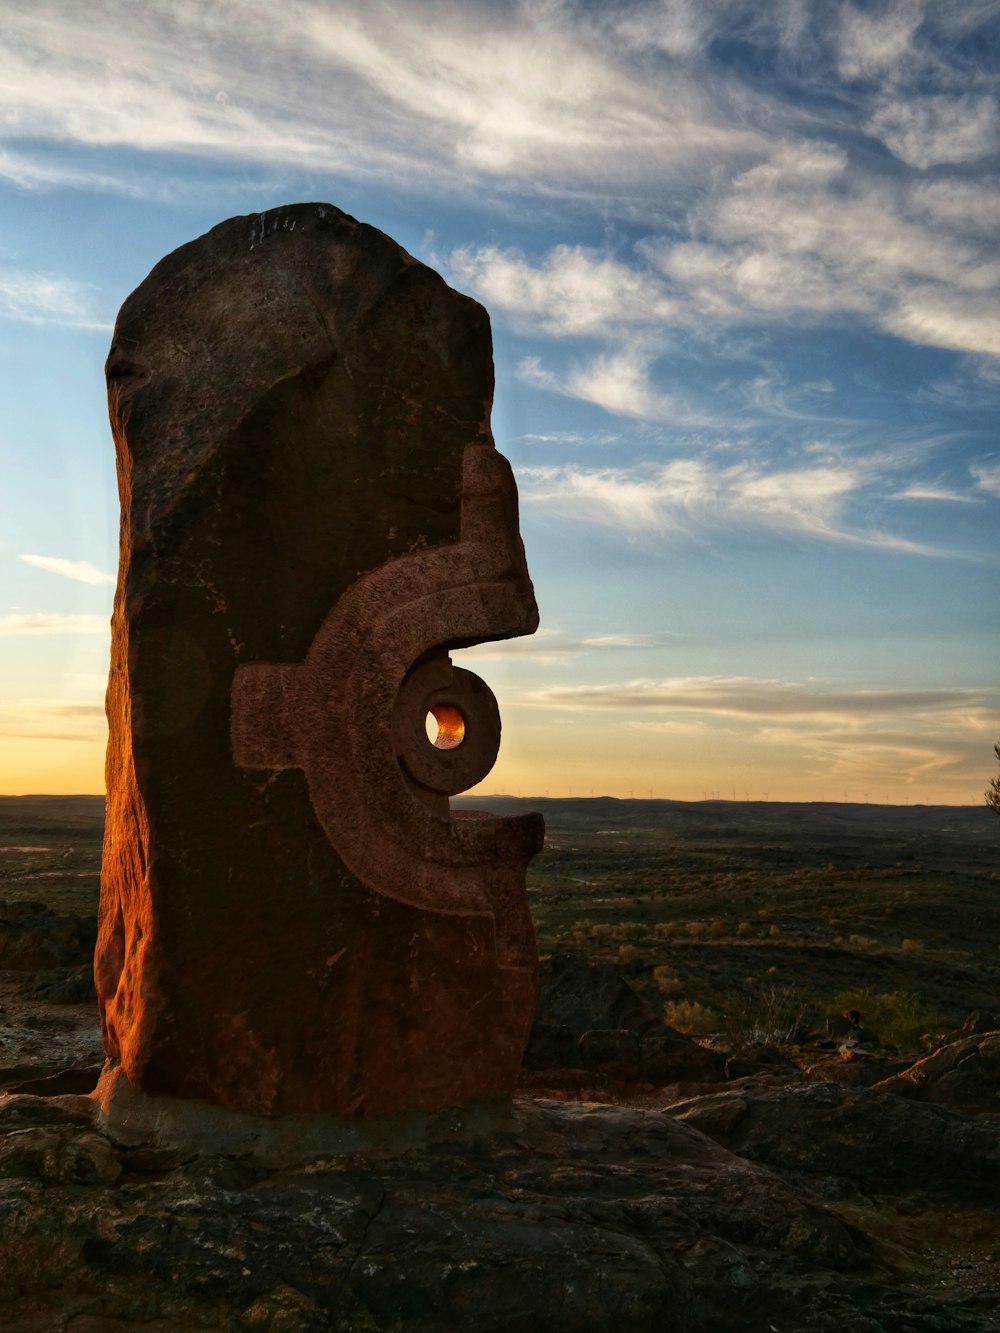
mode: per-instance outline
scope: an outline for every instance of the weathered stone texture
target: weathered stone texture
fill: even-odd
[[[309,1110],[350,1117],[448,1105],[513,1086],[532,1017],[537,962],[524,888],[524,868],[541,844],[541,819],[449,819],[446,796],[494,754],[498,725],[488,689],[449,667],[448,648],[533,631],[538,618],[519,540],[514,482],[489,433],[493,365],[487,314],[382,234],[327,205],[305,204],[229,221],[165,258],[121,308],[107,369],[123,516],[109,688],[108,809],[96,973],[108,1052],[136,1087],[265,1114]],[[414,719],[449,698],[465,715],[469,741],[451,753],[414,737]]]
[[[296,1166],[268,1166],[248,1155],[193,1157],[188,1153],[110,1143],[93,1129],[84,1099],[0,1098],[0,1219],[6,1244],[0,1274],[0,1324],[7,1333],[99,1333],[138,1328],[183,1333],[190,1329],[454,1333],[600,1333],[619,1328],[634,1333],[791,1333],[996,1333],[996,1127],[906,1101],[834,1088],[755,1088],[749,1080],[739,1089],[659,1112],[605,1105],[515,1101],[508,1117],[481,1134],[464,1132],[404,1154],[332,1156]],[[985,1173],[977,1206],[970,1206],[968,1183]],[[934,1176],[932,1198],[922,1194],[927,1163]],[[901,1130],[908,1148],[897,1161],[893,1147]],[[694,1127],[728,1138],[723,1148]],[[942,1143],[948,1152],[939,1169],[933,1156]]]

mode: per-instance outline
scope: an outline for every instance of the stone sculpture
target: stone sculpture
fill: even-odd
[[[538,964],[524,886],[526,865],[542,844],[541,818],[451,817],[447,797],[478,782],[494,764],[500,731],[496,701],[483,681],[451,664],[450,649],[533,632],[538,618],[518,531],[515,483],[491,436],[492,360],[488,315],[384,235],[328,205],[303,204],[226,222],[165,258],[121,308],[106,370],[123,516],[108,695],[107,811],[96,971],[107,1057],[135,1089],[268,1116],[304,1111],[351,1118],[454,1105],[513,1088],[533,1013]]]

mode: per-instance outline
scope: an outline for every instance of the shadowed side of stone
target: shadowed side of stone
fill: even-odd
[[[229,221],[164,259],[121,309],[106,370],[123,516],[108,698],[107,813],[96,973],[107,1050],[135,1087],[267,1115],[296,1111],[351,1117],[446,1106],[513,1086],[531,1019],[536,961],[524,890],[524,868],[540,844],[540,819],[488,820],[459,835],[441,797],[408,786],[393,748],[391,705],[412,665],[445,661],[449,646],[532,631],[538,619],[517,533],[516,496],[491,439],[492,362],[488,316],[382,234],[327,205],[303,204]]]

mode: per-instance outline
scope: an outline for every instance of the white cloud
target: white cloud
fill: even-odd
[[[89,562],[32,554],[21,554],[17,558],[25,563],[65,578],[91,585],[116,585],[116,575],[99,569]]]
[[[678,404],[658,396],[648,377],[652,348],[679,329],[705,334],[720,325],[791,319],[816,323],[852,317],[914,342],[992,357],[1000,356],[1000,265],[994,239],[1000,215],[1000,189],[992,179],[956,184],[933,180],[911,188],[858,173],[842,148],[816,141],[780,144],[762,161],[719,187],[695,212],[690,237],[648,235],[627,258],[579,246],[558,245],[535,262],[510,249],[465,247],[451,257],[455,280],[471,288],[491,309],[509,314],[518,330],[560,336],[604,336],[620,347],[570,376],[539,375],[537,364],[524,367],[526,379],[630,415],[667,420]]]
[[[457,249],[450,255],[449,267],[454,283],[470,288],[491,310],[511,312],[533,330],[559,335],[589,334],[669,323],[677,314],[676,303],[669,298],[661,281],[601,252],[582,246],[558,245],[536,267],[518,251],[490,247]]]
[[[960,233],[980,233],[993,244],[1000,225],[1000,184],[994,178],[972,180],[939,180],[921,181],[914,185],[909,194],[909,209],[925,218],[932,226],[954,230]]]
[[[761,719],[828,719],[842,724],[865,725],[871,720],[895,716],[940,716],[958,714],[959,722],[969,707],[983,707],[998,695],[994,689],[954,688],[877,690],[824,688],[814,684],[748,677],[699,676],[657,680],[641,679],[602,685],[556,686],[526,694],[521,700],[551,707],[591,710],[656,710],[701,713]]]
[[[621,9],[610,6],[600,10],[598,20],[617,42],[634,51],[645,54],[655,50],[676,58],[691,58],[703,50],[713,27],[720,17],[720,11],[695,0],[660,0],[660,3],[632,5]]]
[[[583,433],[567,431],[557,431],[540,433],[532,432],[523,434],[518,438],[528,442],[540,444],[573,445],[585,444],[599,446],[613,445],[620,442],[622,438],[621,432],[613,430]],[[523,364],[533,367],[535,373],[544,377],[545,373],[542,369],[538,358],[527,358]],[[547,382],[554,383],[554,377]],[[527,372],[530,378],[531,370]]]
[[[959,492],[947,486],[937,483],[925,483],[915,482],[894,493],[890,498],[898,500],[939,501],[970,503],[974,503],[974,497]]]
[[[830,40],[842,79],[879,79],[883,91],[851,94],[834,126],[840,137],[851,117],[917,167],[974,160],[996,143],[1000,123],[995,100],[979,87],[954,88],[961,67],[940,42],[981,21],[946,10],[906,0],[873,9],[846,1],[831,12],[790,1],[756,15],[742,6],[670,0],[596,12],[576,3],[357,5],[348,0],[291,0],[277,8],[256,0],[218,0],[211,7],[181,0],[109,1],[84,9],[48,0],[6,6],[0,65],[0,127],[22,147],[0,152],[0,173],[28,188],[74,183],[74,170],[30,154],[31,140],[134,148],[432,184],[556,193],[628,216],[667,214],[677,230],[648,242],[645,266],[587,246],[558,244],[539,263],[498,245],[458,250],[451,259],[456,279],[537,332],[592,336],[743,319],[854,315],[915,341],[997,356],[1000,271],[992,244],[955,240],[968,224],[948,215],[950,182],[932,181],[915,218],[904,189],[861,174],[842,148],[818,142],[824,115],[765,95],[711,59],[711,38],[722,35],[830,59]],[[0,310],[15,318],[94,323],[87,291],[56,276],[9,274],[0,278]],[[994,207],[997,190],[962,180],[966,219]],[[609,405],[619,394],[594,367],[593,400]],[[113,188],[108,172],[76,172],[86,188]],[[949,86],[927,92],[918,83],[929,72]]]
[[[682,426],[700,426],[718,424],[717,420],[676,395],[656,389],[652,377],[653,353],[640,346],[624,346],[573,364],[565,372],[556,372],[542,365],[539,357],[526,357],[517,365],[517,377],[523,383],[595,404],[610,413],[645,420],[663,421]]]
[[[658,392],[652,387],[649,376],[649,359],[636,351],[621,350],[597,357],[584,366],[578,366],[571,370],[564,382],[563,391],[571,396],[594,403],[612,413],[640,418],[664,420],[677,413],[677,406],[669,396]]]
[[[874,11],[867,11],[852,3],[843,3],[838,10],[840,19],[838,37],[839,72],[844,79],[853,80],[896,74],[911,56],[914,36],[923,19],[923,0],[897,0],[887,6]]]
[[[0,615],[0,635],[77,634],[102,634],[110,637],[109,616],[78,613],[41,612],[37,613],[11,613]]]
[[[277,8],[260,0],[219,0],[208,6],[185,0],[149,0],[141,6],[110,0],[84,10],[50,0],[4,8],[4,47],[0,54],[0,125],[19,138],[136,148],[413,179],[483,180],[513,174],[546,190],[572,188],[597,177],[627,188],[678,166],[695,167],[705,154],[745,153],[760,148],[762,136],[726,115],[712,94],[718,79],[675,68],[668,83],[628,44],[559,4],[392,5],[375,0],[361,7],[351,0],[289,0]]]
[[[991,495],[1000,496],[1000,462],[989,462],[987,463],[973,464],[970,468],[970,472],[974,479],[979,490]]]
[[[8,269],[0,269],[0,317],[21,322],[101,329],[108,329],[110,325],[96,318],[94,312],[95,288],[57,275],[44,274]]]
[[[520,468],[519,483],[523,503],[544,505],[572,519],[611,525],[627,533],[644,532],[667,536],[689,534],[701,527],[743,525],[796,535],[920,554],[941,554],[888,533],[851,528],[845,518],[846,502],[868,482],[868,474],[858,465],[835,463],[767,471],[757,463],[743,462],[721,467],[700,459],[676,459],[664,464],[628,469],[587,469],[573,466]]]
[[[1000,133],[1000,114],[995,100],[988,96],[966,94],[961,96],[937,95],[887,100],[878,107],[866,126],[868,133],[879,139],[902,161],[921,170],[947,163],[967,163],[986,157],[995,151]]]
[[[797,316],[817,321],[841,314],[856,316],[915,342],[1000,356],[1000,266],[995,247],[941,227],[939,218],[923,221],[907,216],[908,198],[889,185],[849,174],[845,153],[826,145],[784,147],[768,162],[742,173],[704,213],[705,240],[681,242],[650,237],[640,250],[695,308],[710,319],[729,321]],[[941,203],[935,195],[924,195],[925,207]],[[984,212],[991,206],[991,187],[982,200]]]
[[[27,190],[57,188],[77,188],[100,192],[109,192],[139,197],[143,192],[138,188],[109,173],[93,172],[0,148],[0,178]]]
[[[887,310],[883,322],[887,329],[917,343],[1000,357],[1000,309],[997,294],[949,292],[938,286],[923,285],[900,297],[894,309]]]

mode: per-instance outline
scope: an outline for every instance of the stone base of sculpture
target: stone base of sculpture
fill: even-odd
[[[252,1159],[266,1168],[281,1169],[324,1159],[359,1154],[371,1160],[445,1144],[478,1139],[511,1123],[512,1097],[506,1093],[435,1110],[416,1109],[368,1118],[343,1119],[324,1114],[291,1113],[275,1117],[263,1117],[199,1101],[136,1091],[120,1066],[108,1063],[91,1098],[95,1126],[112,1142],[125,1148],[145,1147],[189,1157],[224,1155]]]

